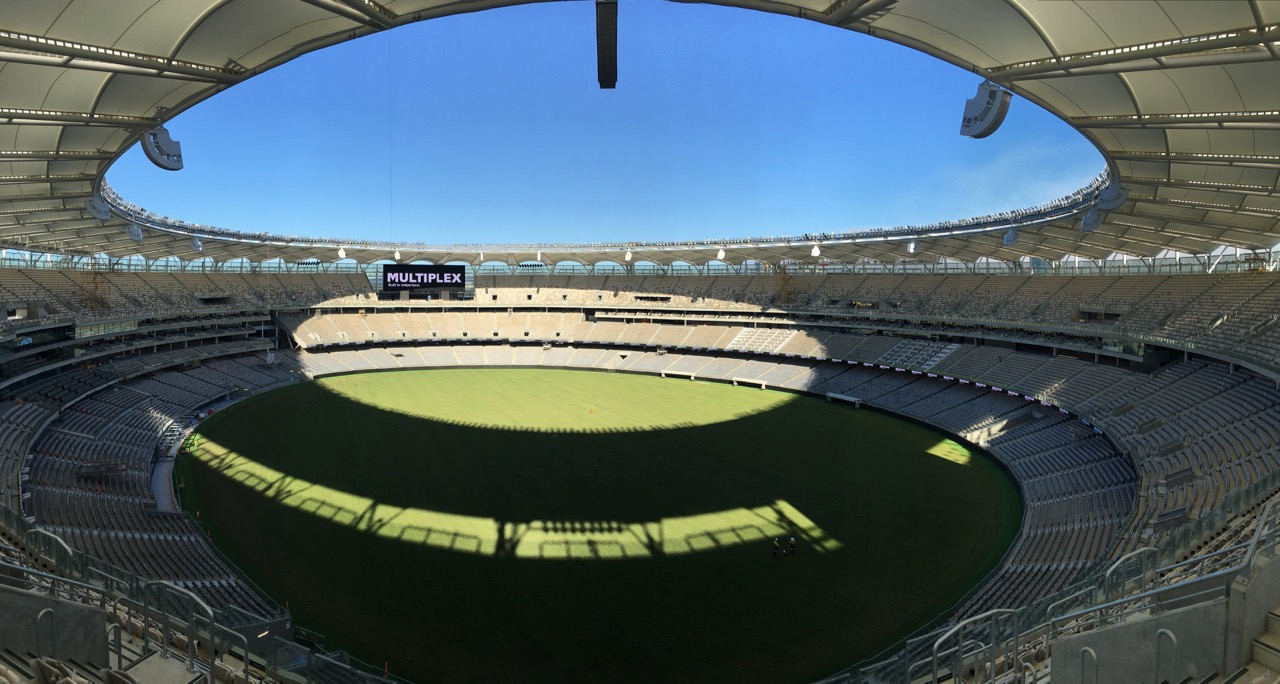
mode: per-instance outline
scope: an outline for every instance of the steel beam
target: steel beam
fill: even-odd
[[[1140,44],[1136,44],[1065,55],[989,69],[988,73],[993,80],[1004,82],[1040,77],[1046,74],[1091,66],[1112,66],[1141,60],[1206,53],[1211,51],[1252,46],[1264,46],[1269,43],[1280,41],[1280,30],[1274,27],[1261,32],[1256,26]]]
[[[141,73],[159,76],[171,74],[180,76],[185,79],[224,83],[233,83],[240,80],[241,75],[225,67],[219,67],[118,49],[58,39],[35,36],[9,31],[0,31],[0,47],[4,47],[65,58],[60,65],[66,68],[89,68],[130,73]],[[94,67],[89,64],[80,65],[80,60],[101,66]],[[6,55],[7,58],[21,55]]]

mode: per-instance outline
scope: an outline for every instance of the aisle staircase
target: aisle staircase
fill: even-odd
[[[1267,618],[1267,631],[1253,640],[1252,651],[1253,661],[1240,671],[1225,680],[1224,684],[1267,684],[1280,683],[1280,606],[1275,606],[1269,612]]]

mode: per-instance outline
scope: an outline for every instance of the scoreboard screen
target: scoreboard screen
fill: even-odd
[[[465,266],[456,265],[388,264],[383,266],[383,291],[391,291],[421,289],[465,289]]]

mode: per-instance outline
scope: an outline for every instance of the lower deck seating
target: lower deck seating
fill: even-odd
[[[279,367],[264,363],[258,355],[213,359],[206,364],[179,370],[168,370],[115,383],[69,403],[30,441],[30,454],[24,466],[27,470],[25,512],[41,527],[58,535],[74,547],[120,568],[152,580],[165,580],[189,590],[216,607],[234,605],[258,616],[274,616],[279,610],[244,583],[209,545],[205,533],[186,514],[157,512],[154,505],[152,470],[162,435],[172,426],[181,427],[201,407],[246,389],[260,389],[296,380],[296,376]]]

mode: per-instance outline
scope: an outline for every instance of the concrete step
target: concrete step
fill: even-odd
[[[1280,634],[1267,632],[1253,640],[1252,654],[1254,661],[1273,671],[1280,671]]]
[[[1250,663],[1240,670],[1232,674],[1224,680],[1222,684],[1272,684],[1280,680],[1276,672],[1255,661]]]
[[[1271,684],[1277,681],[1279,676],[1273,671],[1268,669],[1256,662],[1251,662],[1245,667],[1229,676],[1222,684]]]
[[[1280,634],[1280,606],[1275,606],[1268,612],[1267,621],[1267,632],[1274,634]]]

